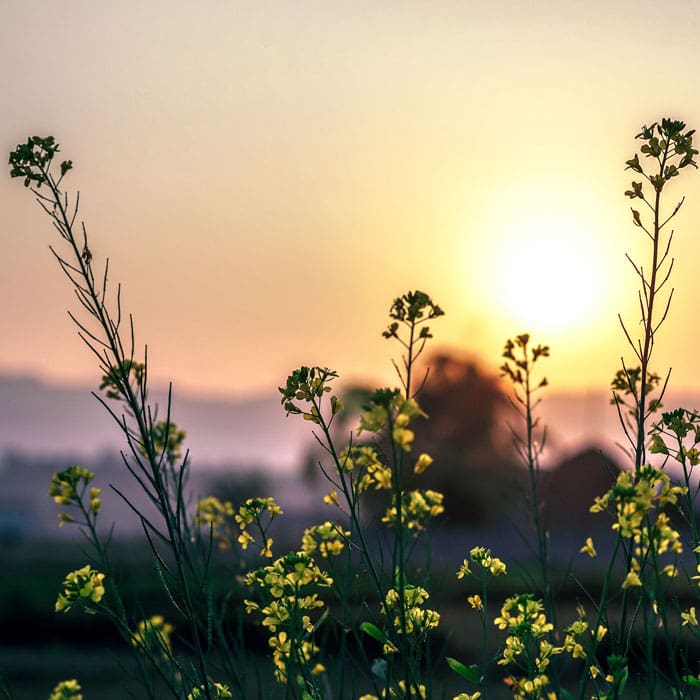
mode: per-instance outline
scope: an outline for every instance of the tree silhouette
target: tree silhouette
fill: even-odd
[[[517,483],[520,475],[510,433],[506,424],[507,416],[511,408],[499,378],[484,368],[476,360],[463,358],[441,351],[428,360],[430,371],[418,398],[421,408],[430,416],[428,420],[416,429],[416,450],[429,453],[434,459],[433,464],[421,479],[445,494],[446,515],[449,521],[475,524],[501,517],[517,493]]]

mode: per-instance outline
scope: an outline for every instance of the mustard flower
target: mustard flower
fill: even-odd
[[[49,495],[53,498],[54,502],[60,505],[73,505],[79,502],[82,490],[94,479],[95,474],[84,467],[73,465],[63,471],[55,473],[52,477],[49,489]]]
[[[404,525],[416,537],[425,529],[430,519],[444,513],[443,494],[438,491],[417,489],[413,491],[403,492],[401,500],[401,518]],[[395,525],[397,521],[397,509],[395,504],[388,509],[381,520],[391,526]]]
[[[53,690],[48,700],[83,700],[82,690],[77,680],[73,679],[59,682]]]
[[[101,506],[100,497],[101,489],[92,486],[89,493],[89,503],[86,508],[82,505],[82,499],[87,487],[96,475],[84,467],[73,465],[63,471],[55,473],[52,477],[49,489],[49,495],[53,498],[54,502],[60,505],[75,506],[88,511],[93,515],[97,515]],[[72,516],[62,511],[58,515],[59,521],[59,526],[75,522]]]
[[[465,559],[459,569],[457,573],[457,578],[460,579],[464,578],[466,576],[471,574],[471,572],[468,561]]]
[[[476,594],[475,595],[469,596],[467,600],[471,607],[476,610],[479,611],[483,610],[483,602],[480,595]]]
[[[220,683],[210,682],[207,684],[210,696],[215,700],[221,700],[234,697],[227,686]],[[192,690],[187,696],[187,700],[199,700],[206,697],[206,692],[203,685],[192,689]]]
[[[425,453],[421,453],[419,457],[414,466],[414,474],[421,474],[425,472],[430,466],[433,462],[433,458],[429,455]]]
[[[580,552],[587,554],[590,558],[594,558],[598,555],[594,545],[592,538],[588,537],[585,542],[585,544],[581,547]]]
[[[350,532],[327,520],[325,523],[305,529],[302,540],[301,552],[310,556],[314,554],[318,551],[324,559],[331,555],[337,556],[341,553],[350,535]]]
[[[473,562],[486,571],[490,572],[493,576],[505,575],[507,571],[505,563],[497,557],[493,557],[490,549],[479,546],[470,549],[470,556]]]
[[[625,579],[622,584],[622,588],[624,589],[632,587],[641,587],[642,583],[640,579],[638,574],[634,571],[629,571]]]
[[[688,625],[692,629],[698,629],[698,620],[696,616],[696,610],[693,605],[687,612],[681,612],[682,626]]]
[[[202,499],[197,503],[194,522],[198,525],[207,526],[211,528],[212,535],[217,542],[220,549],[224,550],[231,548],[231,543],[234,537],[230,519],[233,518],[235,511],[231,501],[220,501],[218,498],[211,496]]]
[[[336,490],[332,490],[332,491],[325,495],[324,494],[323,500],[326,504],[330,505],[334,505],[339,507],[339,498],[338,494]]]
[[[105,575],[92,569],[89,564],[82,568],[69,573],[63,581],[64,592],[58,596],[55,606],[55,612],[67,612],[75,603],[80,601],[86,604],[100,602],[105,592],[103,582]]]

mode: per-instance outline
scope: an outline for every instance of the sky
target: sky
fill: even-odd
[[[616,315],[622,313],[633,333],[638,330],[637,283],[624,254],[644,264],[649,248],[631,221],[624,162],[634,154],[639,127],[667,115],[700,126],[699,53],[700,4],[689,0],[589,2],[504,0],[500,2],[320,1],[124,0],[118,3],[22,1],[0,3],[0,145],[7,153],[30,134],[54,135],[75,167],[65,182],[67,192],[78,191],[96,265],[110,257],[110,282],[121,282],[123,308],[135,317],[137,344],[148,344],[151,378],[190,393],[242,396],[279,387],[290,370],[301,364],[330,366],[347,379],[394,383],[390,359],[398,350],[381,337],[392,299],[410,289],[426,290],[447,314],[433,324],[436,345],[475,357],[496,368],[506,339],[524,331],[553,348],[546,372],[553,386],[574,391],[606,388],[622,357],[630,358]],[[0,240],[3,244],[0,373],[34,374],[55,382],[97,382],[99,372],[66,315],[77,304],[47,247],[58,242],[50,224],[18,180],[0,176]],[[696,367],[698,277],[695,262],[700,256],[700,174],[686,170],[668,190],[668,207],[688,196],[675,222],[674,304],[654,352],[657,372],[673,367],[672,384],[700,389]]]

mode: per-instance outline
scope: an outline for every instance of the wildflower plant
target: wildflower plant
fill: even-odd
[[[336,371],[319,367],[301,367],[290,374],[284,387],[280,388],[282,404],[287,414],[300,415],[318,427],[316,437],[328,460],[320,462],[319,467],[332,487],[324,500],[347,518],[348,535],[366,571],[381,605],[382,619],[366,620],[361,626],[362,630],[381,644],[384,656],[374,662],[373,684],[387,697],[421,697],[422,664],[427,648],[427,635],[439,622],[439,613],[424,606],[428,596],[426,589],[408,580],[410,542],[425,532],[431,519],[443,513],[442,494],[433,491],[406,488],[411,477],[428,469],[433,459],[425,453],[409,461],[415,436],[413,425],[415,420],[426,417],[417,400],[413,381],[416,361],[432,334],[428,322],[444,314],[425,292],[415,290],[395,299],[390,310],[391,323],[382,336],[398,342],[402,348],[401,365],[394,363],[402,387],[397,389],[387,388],[376,390],[360,417],[356,437],[351,435],[347,447],[339,448],[331,431],[332,422],[343,409],[342,401],[333,391],[333,382],[339,377]],[[390,534],[387,547],[376,555],[366,536],[363,495],[371,490],[388,493],[389,502],[380,521]]]
[[[60,245],[50,249],[76,295],[81,313],[69,312],[79,335],[97,361],[102,378],[98,398],[124,435],[126,448],[122,454],[123,463],[154,508],[156,516],[141,511],[114,488],[117,496],[123,498],[143,527],[144,535],[153,555],[154,566],[177,613],[183,620],[194,662],[185,664],[171,654],[169,670],[164,670],[160,653],[153,654],[146,644],[134,648],[144,684],[154,698],[157,680],[172,697],[181,698],[183,687],[202,687],[202,697],[213,698],[208,685],[212,663],[211,648],[214,638],[229,652],[218,656],[217,667],[222,665],[234,684],[241,685],[241,674],[230,651],[230,644],[212,611],[213,591],[210,573],[210,542],[201,539],[187,508],[186,488],[189,465],[188,455],[182,449],[185,434],[171,419],[171,395],[163,412],[149,399],[147,350],[138,358],[133,320],[122,311],[120,287],[111,289],[109,261],[105,260],[100,269],[92,252],[86,226],[78,220],[79,194],[72,196],[63,189],[64,178],[72,168],[72,161],[56,162],[60,147],[53,137],[32,136],[10,154],[10,176],[22,178],[57,231]],[[56,608],[66,611],[79,601],[84,608],[108,615],[130,647],[140,629],[120,597],[108,550],[110,535],[103,537],[95,526],[100,507],[100,490],[92,486],[93,473],[75,465],[53,476],[49,493],[63,509],[59,517],[62,524],[77,522],[88,540],[101,571],[88,566],[67,575]],[[105,591],[109,591],[109,604],[105,604]]]
[[[617,407],[632,468],[621,473],[609,491],[595,500],[591,512],[609,511],[617,538],[597,607],[596,626],[611,627],[609,610],[615,563],[619,554],[623,566],[619,622],[610,642],[613,652],[607,660],[610,671],[605,677],[610,685],[599,697],[616,697],[629,678],[629,664],[632,659],[644,669],[643,682],[649,697],[654,697],[659,683],[669,684],[676,696],[683,697],[687,690],[676,663],[672,663],[668,674],[661,672],[657,649],[663,649],[668,658],[674,658],[677,647],[677,619],[668,594],[668,582],[679,574],[679,558],[683,551],[682,537],[669,513],[684,503],[687,519],[694,520],[689,480],[678,484],[660,467],[649,465],[647,454],[670,454],[664,440],[675,436],[680,460],[690,471],[693,452],[685,453],[683,442],[692,427],[683,425],[685,411],[664,413],[661,420],[648,429],[650,417],[660,410],[671,370],[663,378],[649,368],[657,335],[669,312],[674,289],[668,290],[674,259],[670,256],[673,232],[667,229],[683,204],[683,198],[670,211],[665,209],[664,195],[672,181],[688,166],[696,167],[693,133],[682,121],[664,119],[659,123],[642,127],[636,138],[642,142],[640,151],[627,161],[627,168],[640,177],[640,181],[633,180],[625,195],[643,208],[631,208],[633,224],[641,230],[651,247],[649,264],[643,265],[626,256],[642,286],[638,294],[642,337],[634,339],[621,316],[620,322],[625,337],[638,365],[623,362],[612,382],[613,402]],[[643,654],[637,655],[632,641],[641,635]],[[597,657],[591,653],[589,670],[598,669]]]
[[[669,375],[655,374],[650,367],[656,338],[671,308],[672,233],[667,230],[684,200],[667,212],[664,199],[670,183],[695,162],[694,134],[683,122],[665,119],[639,131],[640,151],[625,163],[634,176],[626,195],[633,201],[632,219],[651,246],[650,262],[643,265],[627,257],[639,279],[640,338],[619,318],[635,360],[623,361],[611,384],[630,462],[590,509],[608,520],[615,541],[610,553],[587,536],[579,553],[605,566],[599,590],[587,590],[575,576],[587,606],[577,605],[575,618],[562,626],[549,555],[546,501],[542,498],[540,460],[547,436],[537,414],[541,391],[548,383],[538,372],[550,349],[521,334],[505,342],[500,373],[511,383],[513,402],[522,420],[510,430],[529,479],[526,500],[533,523],[539,574],[530,590],[514,592],[513,573],[487,547],[473,546],[455,575],[476,586],[466,593],[465,614],[479,616],[482,654],[435,658],[434,638],[444,624],[435,599],[427,534],[445,509],[443,493],[414,486],[413,479],[430,471],[433,457],[413,450],[421,422],[429,418],[420,407],[420,390],[427,376],[417,377],[417,362],[432,337],[431,324],[444,313],[424,291],[411,291],[393,300],[384,337],[400,347],[400,359],[393,361],[400,386],[376,389],[363,407],[355,430],[341,435],[347,414],[334,369],[303,366],[291,372],[280,392],[283,410],[308,422],[323,452],[317,466],[329,485],[324,499],[329,515],[304,528],[297,550],[280,553],[272,534],[272,522],[285,514],[276,500],[264,495],[237,503],[208,495],[195,502],[188,492],[189,456],[184,446],[186,434],[172,419],[172,394],[162,408],[150,400],[148,350],[138,351],[133,320],[122,310],[120,288],[109,285],[109,262],[95,260],[85,226],[78,222],[79,197],[62,189],[73,161],[58,161],[59,147],[54,138],[31,137],[10,154],[10,173],[30,189],[56,229],[60,246],[50,248],[78,298],[79,311],[70,315],[98,366],[101,379],[96,395],[124,435],[123,464],[153,507],[145,513],[115,488],[140,523],[170,610],[154,614],[124,602],[110,554],[111,530],[105,535],[100,521],[103,493],[90,470],[75,464],[53,474],[48,493],[60,508],[59,525],[78,526],[88,544],[86,565],[66,574],[54,605],[58,614],[80,610],[110,619],[134,655],[147,698],[197,699],[282,697],[295,700],[332,700],[336,698],[427,700],[447,695],[434,687],[436,669],[448,667],[471,686],[453,700],[485,699],[499,674],[517,700],[585,698],[618,700],[632,688],[636,696],[691,698],[700,681],[687,640],[700,639],[696,600],[700,579],[700,532],[696,517],[700,455],[700,413],[680,407],[660,414]],[[276,693],[251,676],[244,621],[252,619],[264,635]],[[48,700],[83,700],[77,679],[57,684]],[[498,614],[493,611],[493,580],[509,575],[508,593],[500,597]],[[684,580],[693,595],[681,601],[670,586]],[[426,561],[417,566],[418,543],[426,544]],[[254,561],[242,577],[233,574]]]

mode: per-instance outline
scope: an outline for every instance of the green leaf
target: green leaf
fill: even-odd
[[[467,680],[473,683],[480,683],[480,678],[481,678],[477,664],[473,664],[468,667],[466,665],[455,659],[450,657],[446,657],[447,663],[452,670]]]
[[[385,644],[388,640],[386,634],[379,628],[371,622],[363,622],[360,626],[361,631],[362,631],[366,634],[382,644]]]
[[[683,677],[683,679],[686,683],[692,687],[700,688],[700,678],[693,676],[688,675]]]

